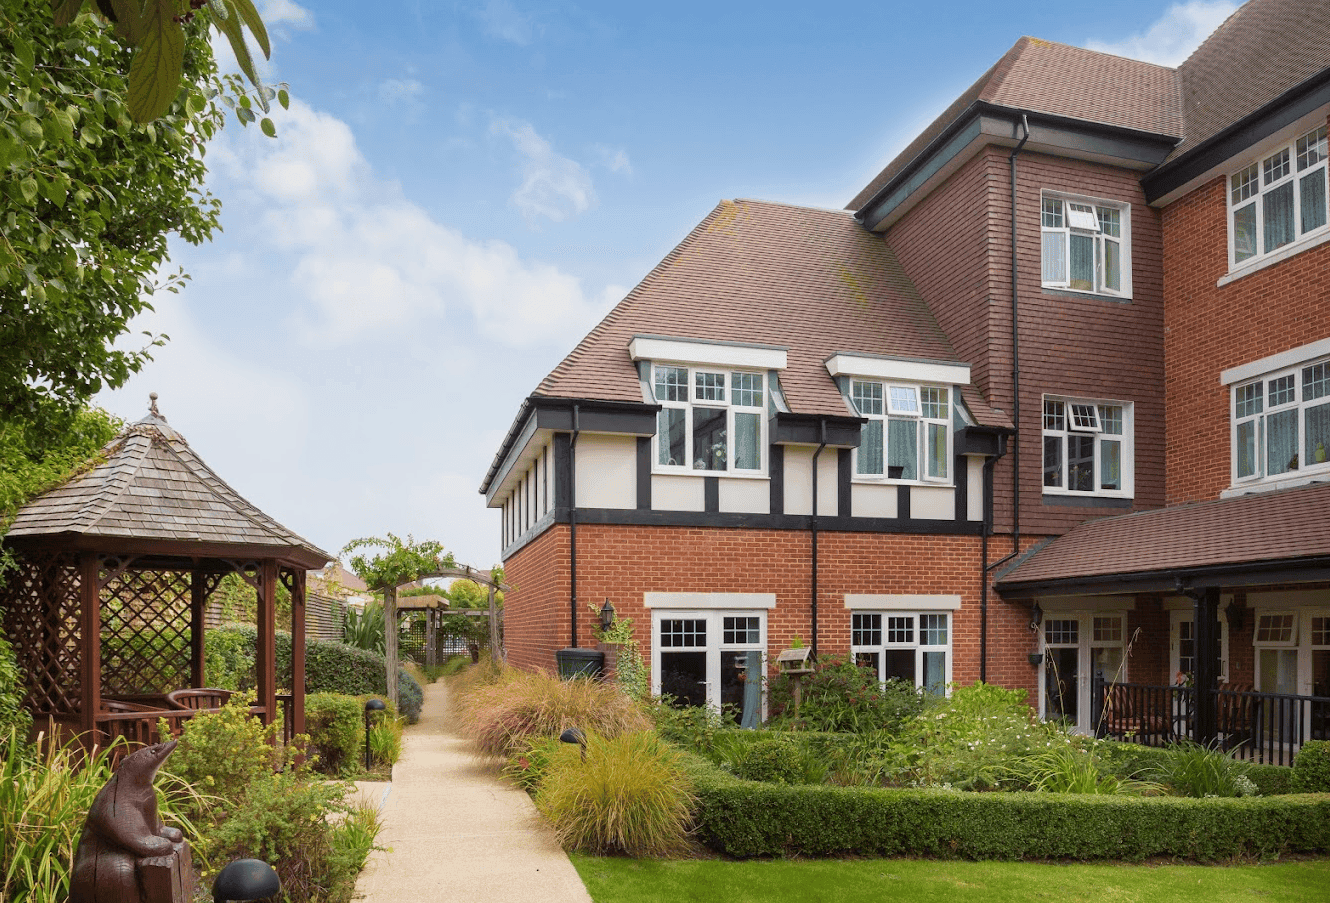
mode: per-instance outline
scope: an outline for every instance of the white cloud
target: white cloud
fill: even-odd
[[[491,126],[491,133],[509,138],[522,160],[523,182],[511,199],[530,221],[542,216],[555,221],[562,221],[585,211],[596,201],[591,177],[580,164],[555,152],[549,142],[540,136],[529,123],[511,120],[495,120]]]
[[[488,0],[482,7],[475,10],[475,14],[482,24],[487,34],[521,46],[529,45],[534,37],[534,24],[531,17],[523,14],[507,0]]]
[[[612,172],[629,176],[633,176],[633,168],[626,151],[621,148],[612,148],[598,144],[593,149],[600,159],[600,164]]]
[[[261,16],[266,26],[270,28],[276,25],[286,24],[298,28],[309,28],[314,26],[314,13],[290,0],[268,0],[263,5]]]
[[[419,105],[419,100],[424,91],[424,86],[418,81],[414,79],[389,79],[380,83],[378,90],[379,100],[390,106],[401,106],[414,107]]]
[[[1240,5],[1230,0],[1192,0],[1171,6],[1144,32],[1129,36],[1117,42],[1089,41],[1085,45],[1089,49],[1172,67],[1176,67]]]
[[[209,153],[215,171],[257,190],[262,197],[256,206],[262,244],[285,253],[292,290],[300,301],[292,319],[305,343],[315,346],[344,346],[382,335],[412,336],[420,331],[476,329],[486,340],[510,347],[565,346],[580,336],[623,294],[617,286],[589,296],[577,278],[550,265],[523,260],[512,246],[500,241],[477,241],[434,220],[428,212],[402,195],[400,187],[375,177],[346,123],[293,100],[291,111],[281,119],[277,139],[241,140],[220,153]],[[551,203],[588,203],[589,187],[570,198],[549,187]]]

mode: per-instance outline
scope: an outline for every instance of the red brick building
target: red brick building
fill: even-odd
[[[753,201],[722,202],[526,399],[481,488],[503,515],[508,658],[524,668],[551,668],[557,648],[591,645],[591,604],[633,618],[657,689],[697,703],[739,702],[741,671],[798,641],[932,689],[980,679],[1030,690],[1042,713],[1092,731],[1104,718],[1095,680],[1167,687],[1181,671],[1197,689],[1168,699],[1173,710],[1214,707],[1217,687],[1312,697],[1330,693],[1330,539],[1323,528],[1330,481],[1330,227],[1327,223],[1326,126],[1330,108],[1330,8],[1287,0],[1250,0],[1176,70],[1024,37],[838,213]],[[1172,719],[1212,737],[1216,715]],[[1304,704],[1296,718],[1320,732],[1326,719]]]

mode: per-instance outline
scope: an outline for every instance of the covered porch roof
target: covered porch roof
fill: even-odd
[[[996,589],[1009,601],[1037,596],[1163,592],[1205,587],[1233,587],[1330,581],[1330,483],[1318,483],[1297,488],[1187,504],[1087,522],[1028,553],[996,581]]]

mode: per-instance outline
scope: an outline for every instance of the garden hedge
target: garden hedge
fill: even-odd
[[[385,656],[340,643],[308,639],[306,645],[306,693],[336,693],[350,696],[387,695]],[[226,648],[238,663],[253,662],[257,643],[257,629],[251,625],[233,625],[208,631],[209,636],[216,634],[234,634],[242,638],[241,644],[230,644],[220,636],[209,643],[210,648]],[[418,682],[404,669],[398,668],[399,712],[412,724],[418,720],[423,701],[423,692]],[[279,682],[290,673],[291,653],[290,633],[278,632],[276,636],[276,666]],[[237,686],[223,687],[227,689],[251,689],[255,678],[251,670],[237,678]]]
[[[318,758],[316,766],[322,772],[336,776],[356,769],[364,742],[363,703],[356,697],[330,693],[311,693],[306,698],[306,733],[310,736],[311,750]]]
[[[720,853],[739,858],[763,856],[916,855],[976,859],[1095,860],[1139,860],[1158,856],[1209,861],[1248,856],[1271,857],[1282,853],[1330,850],[1330,795],[1202,799],[1020,793],[967,793],[939,790],[886,790],[814,785],[792,786],[743,781],[695,757],[689,767],[699,799],[697,837]]]

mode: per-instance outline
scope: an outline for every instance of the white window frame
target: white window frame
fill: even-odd
[[[1134,498],[1134,406],[1132,402],[1116,400],[1098,400],[1044,395],[1040,413],[1042,429],[1041,453],[1043,480],[1042,492],[1046,495],[1061,495],[1078,497]],[[1072,436],[1092,437],[1094,453],[1091,476],[1093,489],[1088,491],[1071,488],[1071,467],[1069,457],[1069,441]],[[1104,447],[1111,442],[1119,442],[1119,489],[1103,488]],[[1048,485],[1047,443],[1049,439],[1059,439],[1061,460],[1058,485]],[[1121,433],[1111,433],[1106,413],[1107,408],[1121,408]],[[1050,405],[1061,405],[1061,428],[1050,413]],[[1073,413],[1075,407],[1091,409]]]
[[[952,416],[960,404],[960,396],[955,386],[888,381],[851,377],[848,384],[848,401],[857,414],[870,422],[863,427],[862,435],[866,437],[874,428],[881,433],[882,452],[881,469],[861,472],[861,466],[872,466],[861,460],[863,441],[854,453],[853,477],[855,481],[939,485],[954,485],[954,429]],[[916,423],[915,477],[891,477],[889,459],[891,421]],[[945,431],[945,449],[940,459],[942,473],[933,473],[933,465],[940,460],[929,454],[931,438],[938,429]],[[859,392],[860,388],[877,391]],[[943,406],[939,417],[938,405]]]
[[[1040,226],[1041,230],[1041,283],[1043,287],[1063,291],[1131,299],[1132,293],[1130,203],[1086,197],[1048,190],[1041,192]],[[1074,285],[1071,276],[1071,245],[1073,236],[1091,239],[1094,256],[1094,277],[1092,286]],[[1107,265],[1108,256],[1114,248],[1118,257],[1117,287],[1111,286]],[[1055,245],[1060,251],[1060,270],[1055,267],[1056,257],[1049,259],[1048,251]]]
[[[707,641],[704,646],[692,648],[705,654],[707,680],[704,693],[708,708],[716,712],[722,710],[721,679],[722,655],[753,651],[761,652],[762,659],[762,673],[766,674],[769,611],[761,609],[706,608],[702,609],[651,609],[651,691],[654,696],[661,695],[661,645],[659,641],[662,621],[681,620],[705,621]],[[724,636],[725,619],[731,617],[758,618],[760,638],[759,643],[726,643]],[[761,710],[761,720],[765,721],[767,713],[767,701],[764,689]]]
[[[675,474],[745,476],[766,476],[769,456],[767,403],[772,389],[767,372],[715,366],[702,366],[681,362],[653,362],[651,369],[651,389],[655,399],[662,407],[652,445],[653,472]],[[702,460],[694,446],[694,411],[699,407],[712,409],[723,408],[726,412],[724,468],[707,468],[696,466]],[[757,450],[760,465],[754,469],[735,467],[736,419],[742,415],[755,415],[758,425]],[[661,431],[670,410],[682,410],[685,439],[685,459],[679,463],[662,462]],[[683,370],[686,400],[665,398],[658,389],[657,376],[664,370]],[[757,405],[739,403],[735,399],[736,391],[753,391],[749,389],[735,390],[735,376],[757,379],[761,399]],[[699,383],[699,376],[702,382],[714,382],[719,379],[724,388],[724,399],[698,397],[705,387]]]
[[[1231,485],[1238,486],[1303,479],[1313,475],[1330,472],[1330,435],[1309,449],[1308,416],[1310,411],[1330,404],[1330,356],[1322,356],[1266,373],[1256,378],[1233,383],[1230,390],[1230,419]],[[1271,466],[1268,423],[1272,417],[1287,416],[1291,411],[1295,416],[1294,456]],[[1291,393],[1283,388],[1291,380]]]
[[[1225,181],[1228,230],[1228,258],[1230,272],[1255,266],[1277,256],[1297,252],[1302,244],[1309,244],[1330,233],[1330,217],[1327,210],[1328,185],[1326,124],[1322,121],[1315,127],[1278,146],[1266,150],[1230,173]],[[1267,204],[1289,185],[1292,197],[1292,236],[1287,241],[1267,247],[1265,225]],[[1303,184],[1317,178],[1321,183],[1320,223],[1307,228],[1304,220],[1309,211],[1304,211]]]
[[[851,612],[851,659],[857,663],[861,656],[875,656],[877,674],[884,675],[885,651],[914,650],[914,681],[916,688],[925,689],[925,653],[942,653],[944,657],[942,696],[950,695],[953,669],[953,641],[955,629],[954,611],[862,610],[854,608]],[[880,617],[880,643],[856,643],[855,619]],[[946,642],[941,644],[924,644],[924,623],[926,618],[945,618]],[[889,628],[892,619],[909,619],[911,636],[909,640],[893,640]],[[885,687],[886,677],[879,682]]]
[[[1184,670],[1181,652],[1182,636],[1182,624],[1189,624],[1192,636],[1188,638],[1192,646],[1192,658],[1194,663],[1196,655],[1196,639],[1194,609],[1190,608],[1170,610],[1170,674],[1175,675],[1181,672],[1190,678],[1194,673],[1194,669],[1190,671]],[[1228,680],[1229,646],[1229,629],[1227,615],[1221,615],[1218,619],[1218,627],[1220,634],[1220,646],[1219,679],[1222,683]]]

